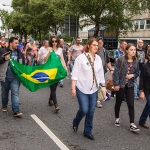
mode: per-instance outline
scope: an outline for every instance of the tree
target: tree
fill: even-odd
[[[142,8],[139,4],[140,4],[142,0],[94,0],[90,1],[84,0],[68,0],[71,2],[69,3],[68,1],[68,8],[70,8],[70,11],[75,10],[72,8],[77,8],[78,10],[78,14],[79,14],[85,17],[82,20],[82,25],[85,26],[93,24],[95,25],[95,29],[94,36],[96,37],[98,36],[99,28],[100,26],[104,26],[108,28],[109,28],[109,30],[117,32],[117,37],[119,34],[119,29],[121,28],[125,28],[125,27],[129,28],[133,25],[131,21],[133,17],[135,14],[139,14],[141,12]],[[125,12],[126,10],[126,14]]]

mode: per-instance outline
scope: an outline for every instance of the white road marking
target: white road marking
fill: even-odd
[[[58,146],[61,150],[69,150],[55,135],[53,133],[39,118],[34,114],[31,115],[31,116],[35,121],[47,134]]]

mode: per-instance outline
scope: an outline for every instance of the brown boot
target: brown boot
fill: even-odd
[[[58,104],[56,104],[58,103],[54,104],[55,107],[55,111],[58,112],[59,110]]]
[[[48,101],[49,106],[53,106],[54,105],[53,101],[49,99],[49,103]]]

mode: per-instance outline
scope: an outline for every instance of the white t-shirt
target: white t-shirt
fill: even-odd
[[[98,90],[96,86],[95,79],[94,80],[94,86],[93,83],[93,75],[92,68],[85,54],[81,54],[76,58],[72,73],[72,80],[77,80],[76,85],[79,90],[85,94],[91,94],[97,91]],[[96,78],[99,86],[99,83],[105,83],[105,81],[103,67],[101,58],[96,54],[95,56],[94,67]],[[86,53],[87,56],[90,53]],[[93,88],[92,86],[93,84]]]
[[[43,65],[44,63],[44,57],[46,57],[46,55],[47,55],[49,51],[48,52],[47,48],[43,47],[41,47],[38,52],[39,58],[39,59]]]
[[[58,55],[58,57],[61,57],[61,55],[63,52],[62,48],[59,47],[57,50],[56,52],[55,50],[56,55]]]

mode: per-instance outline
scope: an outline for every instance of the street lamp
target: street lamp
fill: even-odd
[[[5,4],[1,4],[4,6],[10,6],[10,7],[12,6]]]
[[[13,29],[6,28],[5,31],[7,34],[8,40],[11,34],[12,30]],[[12,9],[11,5],[6,4],[2,4],[4,7],[7,6],[11,8]]]

